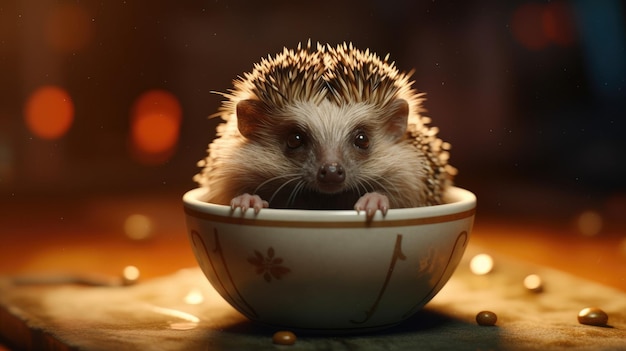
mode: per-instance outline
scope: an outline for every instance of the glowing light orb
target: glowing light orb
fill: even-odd
[[[40,138],[45,139],[57,139],[63,136],[69,129],[73,123],[74,115],[74,106],[71,97],[64,89],[57,86],[43,86],[34,91],[29,97],[25,104],[24,115],[26,125],[30,132]]]
[[[182,110],[178,99],[172,94],[166,91],[160,90],[150,90],[138,97],[135,102],[131,114],[131,131],[130,138],[134,156],[141,162],[147,164],[156,164],[164,162],[173,152],[179,138],[179,133],[182,116]]]
[[[129,285],[133,284],[138,281],[138,280],[140,276],[140,272],[138,268],[134,266],[131,265],[127,266],[123,269],[122,277],[124,285]]]
[[[549,44],[549,40],[543,29],[543,5],[538,3],[524,3],[514,11],[511,21],[511,27],[512,33],[515,38],[521,45],[530,50],[539,50],[544,48]]]
[[[152,235],[153,227],[152,221],[147,216],[139,214],[133,214],[126,218],[124,225],[124,231],[127,236],[131,239],[136,240],[143,240],[148,238]]]
[[[94,24],[89,14],[85,8],[78,4],[71,4],[67,3],[58,6],[48,13],[47,17],[44,23],[44,34],[48,45],[59,52],[66,53],[70,53],[84,48],[93,38]]]
[[[193,305],[197,305],[202,303],[203,301],[204,303],[204,297],[202,293],[199,289],[193,287],[185,297],[184,299],[185,303]]]
[[[479,275],[485,275],[489,273],[493,270],[494,263],[492,257],[487,254],[478,254],[471,259],[470,264],[470,269],[474,274]]]
[[[578,216],[577,223],[578,230],[582,235],[587,236],[594,236],[598,235],[601,231],[603,226],[603,220],[600,214],[594,211],[585,211]]]
[[[543,283],[541,277],[535,274],[531,274],[527,276],[526,276],[523,283],[525,288],[533,292],[541,292],[543,289]]]

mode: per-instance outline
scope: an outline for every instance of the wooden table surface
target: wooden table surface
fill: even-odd
[[[119,276],[125,266],[132,265],[140,269],[141,280],[171,274],[182,268],[197,266],[187,239],[180,193],[163,193],[152,195],[103,195],[85,198],[80,197],[60,199],[15,197],[1,203],[0,220],[0,275],[74,273]],[[582,235],[573,221],[534,221],[529,219],[482,216],[479,210],[470,242],[504,255],[561,270],[626,292],[626,233],[620,224],[606,223],[596,236]],[[150,222],[149,238],[132,239],[125,228],[126,221],[134,214],[140,214]]]

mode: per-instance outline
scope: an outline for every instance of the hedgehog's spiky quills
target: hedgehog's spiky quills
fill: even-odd
[[[222,193],[212,200],[224,203],[228,197],[239,191],[253,191],[230,183],[250,181],[245,174],[229,174],[229,172],[249,173],[252,169],[241,166],[230,159],[238,157],[244,157],[244,153],[237,150],[244,146],[249,147],[248,152],[263,153],[265,165],[281,163],[281,158],[248,144],[237,125],[237,105],[243,101],[259,101],[252,110],[253,115],[289,116],[295,106],[327,106],[332,105],[339,109],[345,106],[363,105],[370,109],[372,115],[378,116],[394,106],[394,101],[403,100],[408,103],[408,115],[405,140],[420,160],[423,169],[415,170],[416,181],[424,185],[412,190],[420,193],[412,196],[420,198],[420,206],[441,203],[443,191],[450,182],[456,170],[447,163],[449,144],[437,139],[437,128],[427,126],[429,118],[421,116],[423,96],[412,88],[411,73],[401,73],[389,59],[389,54],[383,60],[369,51],[361,51],[346,43],[334,47],[317,43],[314,49],[310,41],[304,46],[299,44],[296,50],[285,49],[274,57],[263,58],[254,66],[253,70],[234,81],[234,88],[227,93],[221,94],[226,97],[218,115],[228,122],[218,127],[218,138],[210,145],[208,157],[199,164],[205,169],[194,178],[200,184],[211,188],[212,193]],[[257,175],[260,182],[272,177],[279,177],[280,172],[294,172],[293,169],[276,166],[273,171],[260,170]],[[406,206],[415,205],[405,201]],[[264,138],[268,139],[270,134],[266,134]]]
[[[417,94],[411,89],[410,74],[399,73],[393,62],[388,62],[388,55],[382,60],[367,50],[363,52],[346,43],[337,47],[325,46],[318,43],[317,49],[313,51],[310,41],[305,48],[298,44],[298,50],[285,49],[274,57],[268,56],[255,65],[253,71],[244,75],[234,82],[234,90],[224,95],[230,99],[224,103],[222,110],[228,117],[234,110],[233,106],[237,101],[253,98],[260,100],[271,109],[279,109],[296,101],[309,101],[318,103],[325,98],[338,105],[354,102],[368,102],[382,107],[398,97],[407,99],[419,112],[422,94]]]

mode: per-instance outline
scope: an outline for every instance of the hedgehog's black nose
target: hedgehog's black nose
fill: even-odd
[[[332,163],[326,163],[320,167],[318,171],[317,176],[318,181],[322,183],[333,184],[339,184],[344,182],[345,178],[345,173],[344,168],[339,164],[334,162]]]

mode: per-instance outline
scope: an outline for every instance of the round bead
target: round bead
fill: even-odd
[[[293,332],[289,331],[277,331],[273,336],[272,340],[274,344],[283,345],[293,345],[296,341],[296,336]]]
[[[495,325],[497,320],[497,316],[494,312],[488,311],[480,311],[476,316],[476,321],[479,325],[484,326],[493,326]]]
[[[581,310],[578,314],[578,319],[579,323],[587,325],[598,326],[605,326],[608,321],[608,315],[602,310],[596,307],[591,307],[589,308],[585,308]]]

